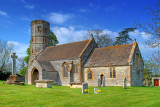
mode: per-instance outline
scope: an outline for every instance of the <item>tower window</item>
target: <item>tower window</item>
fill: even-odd
[[[33,50],[32,48],[32,55],[34,51]]]
[[[49,29],[45,28],[44,31],[47,36],[47,30]]]
[[[37,29],[38,32],[42,32],[41,27],[42,26],[38,26]]]

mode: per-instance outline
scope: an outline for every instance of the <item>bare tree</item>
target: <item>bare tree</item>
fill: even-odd
[[[94,30],[88,30],[87,35],[86,34],[85,38],[89,39],[87,38],[94,37],[95,40],[99,48],[100,47],[106,47],[114,45],[113,44],[113,39],[108,35],[102,32],[104,31],[98,29]]]
[[[151,38],[147,41],[146,42],[151,48],[160,47],[160,1],[158,0],[157,1],[157,3],[153,6],[155,7],[149,8],[151,7],[146,7],[146,9],[142,12],[146,12],[147,14],[151,19],[149,22],[144,23],[140,22],[136,22],[136,25],[139,29],[140,30],[145,32],[146,33],[151,35]]]
[[[11,64],[10,59],[10,55],[13,50],[14,45],[13,44],[9,44],[9,46],[6,41],[2,41],[0,38],[0,71],[10,71],[11,68],[8,67],[11,65],[10,62]]]
[[[24,57],[21,57],[17,59],[17,70],[18,72],[16,73],[19,73],[21,69],[27,66],[27,65],[24,60]]]

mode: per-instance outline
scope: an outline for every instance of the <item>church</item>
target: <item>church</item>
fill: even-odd
[[[54,85],[68,86],[72,83],[79,84],[86,83],[90,86],[98,86],[99,84],[102,86],[122,86],[124,82],[123,82],[125,77],[127,86],[143,86],[143,61],[138,45],[136,41],[134,43],[122,45],[99,48],[98,47],[93,37],[87,40],[74,42],[55,46],[49,46],[49,35],[50,25],[48,22],[41,20],[35,20],[31,22],[31,32],[30,53],[30,57],[28,66],[25,78],[26,83],[31,84],[35,84],[35,80],[52,80]]]

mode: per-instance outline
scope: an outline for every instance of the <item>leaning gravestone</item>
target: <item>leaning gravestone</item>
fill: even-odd
[[[82,86],[82,94],[89,93],[84,91],[86,88],[88,91],[88,83],[83,83]]]
[[[98,88],[94,88],[94,93],[96,93],[97,95],[98,91],[97,93]]]
[[[127,82],[126,78],[127,77],[124,78],[123,89],[126,89],[126,80]]]

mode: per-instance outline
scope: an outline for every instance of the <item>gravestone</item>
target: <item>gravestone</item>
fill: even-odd
[[[88,89],[88,83],[83,83],[82,86],[82,94],[88,93],[89,92],[84,92],[85,89],[89,90]]]
[[[127,77],[124,78],[123,89],[126,89],[126,80],[127,82],[126,78]]]
[[[104,76],[102,83],[103,87],[105,87],[105,78]]]
[[[98,81],[98,87],[101,87],[101,82],[99,78],[98,77],[97,83]]]
[[[94,93],[98,94],[97,89],[98,91],[98,88],[94,88]]]
[[[12,75],[16,75],[16,60],[17,58],[16,53],[14,53],[11,55],[12,61]]]

